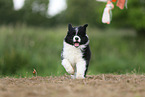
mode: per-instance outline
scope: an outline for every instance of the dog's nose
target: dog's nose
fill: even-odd
[[[77,37],[75,37],[75,40],[79,40],[79,38]]]

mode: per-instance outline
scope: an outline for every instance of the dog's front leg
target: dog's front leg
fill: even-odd
[[[76,71],[76,79],[84,79],[86,77],[84,77],[86,69],[86,62],[83,60],[79,62],[76,64],[77,73]]]
[[[63,65],[65,69],[68,73],[73,75],[74,74],[74,70],[72,66],[68,60],[67,59],[63,59],[62,61],[62,65]]]

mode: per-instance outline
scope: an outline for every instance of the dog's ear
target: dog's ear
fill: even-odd
[[[69,32],[72,28],[72,25],[70,24],[68,24],[68,30]]]
[[[88,25],[89,24],[86,24],[82,27],[86,28]]]
[[[83,27],[83,28],[86,33],[86,28],[88,25],[89,24],[85,24]]]

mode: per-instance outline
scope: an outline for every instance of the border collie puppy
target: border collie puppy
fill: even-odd
[[[89,25],[87,24],[83,25],[85,26],[74,27],[73,28],[71,24],[70,24],[68,24],[68,31],[66,37],[64,39],[63,44],[63,48],[61,53],[62,63],[62,64],[67,72],[70,74],[73,79],[84,79],[86,76],[91,55],[91,52],[89,46],[89,41],[88,37],[86,33],[86,27]]]

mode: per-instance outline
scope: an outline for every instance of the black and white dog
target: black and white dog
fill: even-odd
[[[86,27],[89,25],[87,24],[83,25],[85,26],[74,27],[73,28],[71,24],[70,24],[68,26],[68,32],[65,38],[64,37],[63,45],[63,49],[61,55],[62,60],[62,64],[68,73],[71,74],[72,79],[73,78],[80,79],[84,79],[86,76],[91,55],[91,52],[89,46],[89,41],[88,37],[86,33]]]

